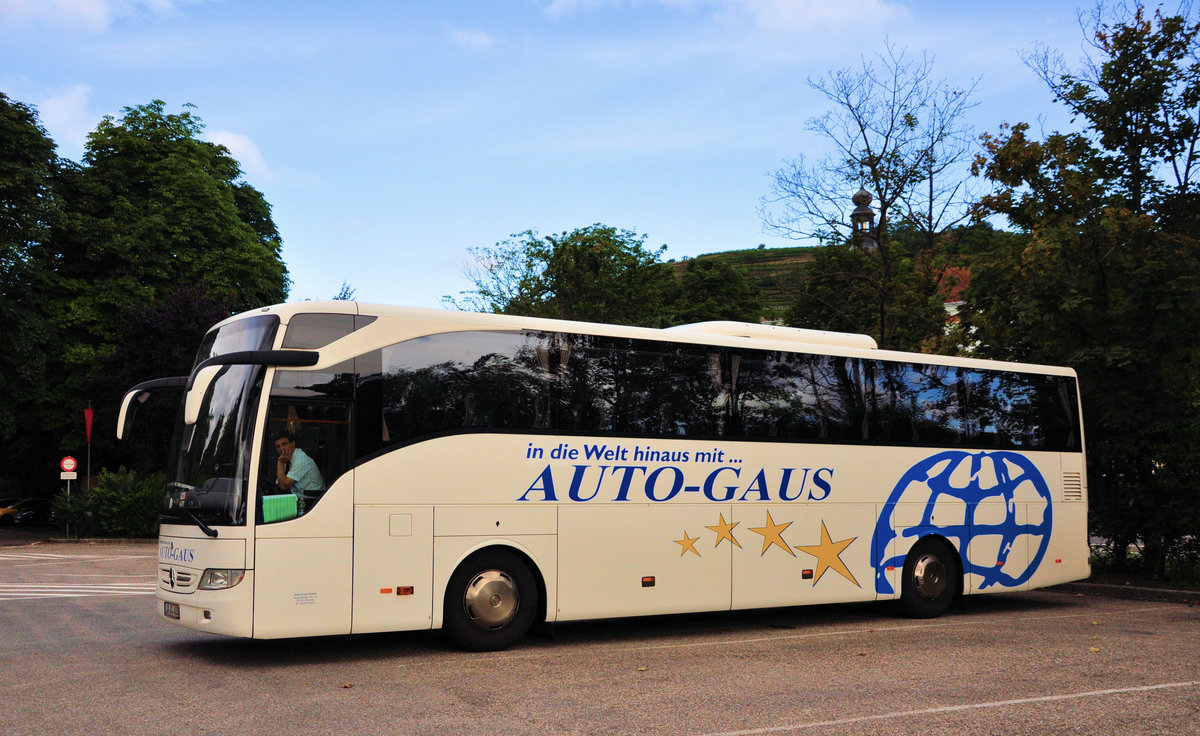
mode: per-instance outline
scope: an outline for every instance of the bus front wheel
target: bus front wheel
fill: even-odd
[[[918,541],[907,555],[903,571],[901,606],[905,614],[914,618],[933,618],[939,616],[947,610],[958,594],[959,578],[957,557],[949,545],[939,539],[925,538]]]
[[[502,548],[482,552],[466,560],[451,577],[445,595],[443,630],[452,642],[465,649],[473,651],[492,651],[506,648],[524,636],[531,629],[538,607],[538,587],[529,566],[517,555]]]

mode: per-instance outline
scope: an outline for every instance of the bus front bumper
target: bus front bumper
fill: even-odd
[[[221,590],[199,590],[189,593],[179,593],[164,589],[160,584],[156,596],[159,616],[170,623],[195,630],[248,638],[253,636],[253,570],[246,570],[244,578],[234,587]]]

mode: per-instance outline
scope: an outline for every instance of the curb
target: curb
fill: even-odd
[[[1120,585],[1080,582],[1052,586],[1047,590],[1077,594],[1128,599],[1161,601],[1194,605],[1200,604],[1200,591],[1165,589]]]

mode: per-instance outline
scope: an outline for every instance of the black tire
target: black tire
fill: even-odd
[[[942,540],[927,537],[920,540],[912,547],[905,560],[900,601],[904,614],[913,618],[935,618],[944,613],[957,597],[961,583],[958,558],[954,551]]]
[[[505,649],[523,637],[533,625],[539,606],[539,591],[534,575],[521,557],[507,549],[485,550],[467,559],[450,578],[444,599],[443,631],[450,640],[461,648],[472,651],[492,651]]]

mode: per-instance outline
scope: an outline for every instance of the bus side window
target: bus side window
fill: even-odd
[[[270,407],[262,467],[264,505],[262,509],[264,522],[281,521],[311,512],[320,502],[328,488],[350,468],[350,415],[348,402],[309,400],[273,400]],[[280,488],[278,481],[279,446],[288,446],[293,440],[298,459],[284,465],[290,488]],[[282,505],[283,511],[268,513],[268,504]],[[289,494],[295,497],[296,509],[292,512]],[[315,463],[315,471],[304,472],[304,467]]]

